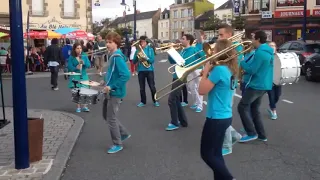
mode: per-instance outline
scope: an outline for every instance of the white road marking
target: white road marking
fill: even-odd
[[[167,59],[163,59],[158,62],[162,63],[167,62],[169,60]]]
[[[294,102],[284,99],[282,101],[290,104],[294,104],[292,103]]]

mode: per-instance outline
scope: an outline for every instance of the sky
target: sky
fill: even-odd
[[[120,5],[120,4],[122,0],[98,0],[100,2],[100,6],[95,6],[93,5],[93,20],[95,21],[99,21],[104,18],[115,18],[123,15],[124,8],[125,7]],[[136,0],[137,8],[137,10],[139,10],[142,12],[157,10],[158,8],[165,9],[165,8],[169,9],[169,6],[174,3],[174,0]],[[208,0],[211,2],[215,4],[215,8],[216,8],[223,4],[226,0]],[[128,12],[127,10],[127,14],[132,14],[133,12],[133,0],[126,0],[126,2],[130,7],[130,11]],[[97,1],[97,0],[93,0],[93,4]]]

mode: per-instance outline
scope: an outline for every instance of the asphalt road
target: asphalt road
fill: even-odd
[[[101,115],[101,103],[91,106],[91,112],[77,114],[84,118],[86,122],[64,174],[62,180],[208,180],[213,179],[213,174],[201,159],[200,154],[200,137],[205,117],[205,112],[198,114],[186,108],[188,118],[191,126],[172,132],[166,132],[164,129],[170,120],[166,97],[160,101],[161,106],[156,108],[152,106],[149,90],[148,91],[148,106],[137,109],[136,104],[140,101],[137,77],[132,77],[128,84],[128,94],[121,106],[120,119],[132,134],[132,138],[125,142],[123,151],[109,156],[106,152],[111,142],[108,128]],[[282,98],[278,105],[278,113],[279,119],[275,121],[268,120],[266,110],[268,106],[267,95],[264,99],[261,109],[265,118],[265,125],[268,135],[268,143],[254,142],[247,144],[236,144],[231,155],[225,157],[228,166],[235,177],[239,180],[309,180],[320,179],[320,157],[318,151],[320,147],[319,116],[320,98],[319,94],[320,83],[307,82],[302,78],[298,84],[284,86]],[[76,106],[70,101],[71,96],[64,79],[59,79],[60,91],[50,91],[49,78],[27,79],[28,107],[33,108],[47,109],[65,111],[74,113]],[[158,55],[156,63],[156,85],[158,89],[171,81],[171,77],[167,72],[168,63],[163,55]],[[5,80],[4,85],[6,105],[12,106],[11,80]],[[242,128],[235,106],[233,124],[236,129]],[[235,97],[235,105],[239,102],[240,96]]]

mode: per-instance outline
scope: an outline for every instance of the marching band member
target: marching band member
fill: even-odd
[[[196,110],[194,111],[198,113],[202,112],[203,108],[203,96],[200,96],[198,92],[198,89],[200,81],[200,76],[199,76],[202,70],[202,67],[197,70],[193,72],[188,75],[188,80],[193,79],[195,80],[189,82],[187,85],[188,88],[191,93],[192,103],[194,103],[190,108]],[[203,31],[199,31],[196,33],[197,37],[197,41],[195,49],[196,49],[195,53],[199,53],[197,57],[196,55],[195,58],[189,58],[187,61],[193,62],[199,58],[203,57],[201,58],[203,59],[196,61],[199,62],[205,59],[205,53],[201,50],[203,49],[204,33]]]
[[[142,48],[148,59],[146,60],[152,65],[148,68],[146,68],[139,60],[137,56],[138,52],[137,50],[136,52],[133,59],[133,63],[136,64],[138,63],[138,67],[137,69],[138,73],[138,77],[140,89],[141,102],[136,106],[140,107],[144,107],[146,104],[146,98],[145,85],[146,79],[149,86],[151,93],[152,99],[154,103],[154,106],[158,107],[161,105],[154,98],[156,91],[155,83],[154,78],[154,62],[155,58],[154,49],[148,45],[147,44],[147,37],[145,36],[141,36],[139,40],[140,40],[140,44]]]
[[[110,96],[105,99],[103,110],[106,115],[106,120],[109,126],[110,134],[111,132],[111,137],[113,142],[113,146],[107,151],[110,154],[119,152],[123,149],[122,142],[127,139],[131,137],[131,136],[126,129],[120,122],[118,119],[119,110],[121,101],[126,95],[126,84],[130,78],[130,72],[126,63],[125,56],[119,48],[121,44],[121,36],[114,32],[109,32],[106,37],[106,45],[111,55],[108,62],[109,63],[106,75],[104,81],[105,85],[104,92]]]
[[[232,124],[232,97],[234,93],[234,89],[237,81],[233,78],[236,77],[238,73],[238,63],[236,58],[235,58],[225,63],[222,63],[218,65],[214,65],[207,63],[202,73],[202,78],[199,87],[199,94],[204,95],[208,94],[208,98],[206,116],[206,120],[203,128],[201,140],[201,156],[205,163],[214,171],[214,180],[233,180],[233,177],[226,166],[223,158],[221,149],[222,149],[224,138],[227,128]],[[214,51],[216,53],[231,46],[232,42],[226,39],[217,40]],[[221,56],[216,60],[224,60],[235,54],[235,51],[230,51],[225,55]]]
[[[268,109],[268,114],[269,112],[270,117],[272,120],[276,120],[277,118],[276,105],[279,100],[279,99],[281,95],[281,86],[276,86],[278,85],[273,84],[272,88],[273,89],[267,92],[268,93],[269,101],[269,105],[270,109]],[[274,49],[274,55],[276,52],[276,46],[275,42],[268,42],[269,46]]]
[[[180,98],[182,93],[181,89],[178,89],[178,90],[171,92],[168,98],[168,103],[170,110],[171,117],[171,121],[166,128],[167,131],[170,131],[178,129],[180,125],[184,127],[188,126],[187,118],[184,111],[183,107],[181,105]],[[190,45],[192,45],[194,41],[194,37],[192,35],[188,34],[184,34],[181,39],[181,43],[184,48],[180,53],[180,55],[184,58],[182,59],[187,59],[185,63],[185,65],[187,65],[193,62],[197,59],[201,57],[199,54],[192,56],[193,55],[198,52],[196,48],[192,46]],[[182,82],[177,82],[172,85],[172,89],[173,89],[181,85]],[[175,64],[176,63],[172,57],[168,55],[168,59],[171,64]],[[177,80],[178,78],[175,72],[173,75],[173,81]],[[189,58],[187,58],[191,56],[193,57]]]
[[[249,74],[245,72],[244,71],[242,78],[240,86],[240,88],[242,95],[243,96],[245,89],[246,84],[247,84],[250,79],[250,74]],[[250,48],[252,49],[248,52],[244,54],[244,60],[247,64],[252,62],[254,56],[254,52],[255,52],[253,48]]]
[[[227,155],[232,153],[232,145],[234,144],[241,139],[242,136],[231,126],[227,129],[225,136],[225,138],[222,151],[223,155]],[[219,40],[223,39],[227,39],[233,36],[233,29],[230,25],[226,24],[224,24],[219,27],[219,34],[218,38]],[[243,50],[242,46],[238,46],[236,49],[237,52],[241,52]],[[241,60],[242,60],[243,56],[244,55],[239,55],[238,58],[238,65]],[[233,95],[232,97],[232,105],[233,103]],[[233,44],[237,43],[238,42],[233,42]],[[235,94],[235,89],[234,92]]]
[[[87,56],[83,51],[82,53],[82,47],[80,43],[78,42],[77,42],[73,45],[71,53],[67,61],[68,63],[68,72],[82,73],[79,75],[72,76],[69,78],[69,82],[68,87],[70,88],[74,88],[74,85],[73,80],[78,81],[84,81],[89,80],[88,74],[87,74],[86,70],[91,67],[91,64]],[[81,110],[81,104],[77,104],[77,107],[76,112],[82,112],[80,111],[88,112],[90,111],[88,107],[84,104]],[[78,88],[85,87],[83,88],[88,88],[88,86],[78,83],[77,86]]]
[[[253,46],[256,48],[254,57],[250,65],[243,61],[241,61],[240,65],[245,72],[251,75],[249,82],[246,84],[246,88],[243,96],[238,105],[238,111],[240,115],[244,129],[245,129],[246,133],[240,140],[240,142],[246,142],[258,139],[263,141],[267,141],[267,139],[263,124],[261,115],[259,110],[263,96],[267,91],[272,89],[273,77],[273,72],[274,50],[270,46],[266,44],[267,36],[264,31],[257,31],[254,35],[253,42]]]

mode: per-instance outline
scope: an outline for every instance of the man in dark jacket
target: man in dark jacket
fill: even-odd
[[[51,75],[51,80],[52,90],[58,91],[58,79],[59,65],[62,63],[63,59],[61,48],[58,46],[58,42],[59,42],[57,38],[55,38],[51,40],[51,45],[46,49],[45,58],[47,60],[49,69],[50,69]]]

